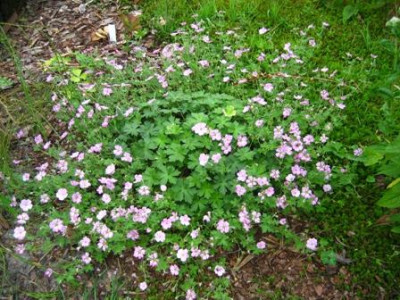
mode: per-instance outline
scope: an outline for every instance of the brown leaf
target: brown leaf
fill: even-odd
[[[106,26],[102,28],[100,28],[96,31],[91,34],[91,41],[94,42],[106,39],[108,38],[108,27]]]

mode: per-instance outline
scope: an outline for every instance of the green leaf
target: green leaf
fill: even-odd
[[[394,227],[390,230],[395,233],[400,233],[400,226],[395,226],[397,227]]]
[[[123,128],[123,132],[133,136],[137,136],[139,133],[139,124],[135,123],[127,123]]]
[[[386,191],[383,196],[377,203],[377,205],[389,208],[396,208],[400,207],[400,184],[396,184],[396,185]]]
[[[347,5],[343,10],[342,15],[343,19],[343,23],[345,23],[354,16],[358,13],[358,8],[352,5]]]
[[[400,223],[400,214],[395,214],[391,216],[390,217],[390,221],[394,223]]]
[[[367,147],[364,152],[362,158],[362,160],[366,166],[370,166],[375,164],[384,158],[384,156],[378,149],[378,148],[371,146],[373,147]]]
[[[234,106],[230,105],[228,106],[224,109],[223,108],[223,112],[224,116],[229,117],[229,118],[235,116],[237,112],[236,111]]]

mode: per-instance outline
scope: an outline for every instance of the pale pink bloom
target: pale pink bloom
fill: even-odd
[[[189,216],[185,215],[183,216],[182,216],[178,219],[180,219],[180,223],[185,226],[189,226],[190,224],[190,220],[191,220]]]
[[[22,213],[18,215],[17,218],[17,223],[21,225],[26,224],[26,223],[29,219],[29,215],[26,213]]]
[[[222,157],[220,153],[219,153],[212,155],[211,160],[212,158],[212,160],[215,164],[219,163],[219,162]]]
[[[110,203],[111,202],[111,198],[109,194],[105,193],[102,195],[102,201],[106,204]]]
[[[239,135],[238,137],[237,146],[240,147],[244,147],[246,146],[248,142],[248,138],[247,137],[243,135]]]
[[[46,194],[42,194],[40,197],[40,203],[48,203],[50,201],[50,197]]]
[[[41,144],[43,141],[43,139],[41,135],[40,134],[36,136],[35,136],[34,140],[36,144]]]
[[[128,232],[127,237],[128,238],[134,240],[140,239],[139,238],[139,234],[137,230],[132,230]]]
[[[86,236],[82,238],[79,243],[82,247],[87,247],[89,246],[91,241],[90,238],[89,238]]]
[[[135,174],[134,177],[134,183],[137,183],[142,182],[143,178],[144,177],[140,174]]]
[[[268,32],[270,30],[267,28],[263,27],[259,29],[259,34],[262,35]]]
[[[217,265],[214,269],[215,274],[220,277],[224,275],[226,271],[225,270],[222,266]]]
[[[171,275],[178,276],[179,274],[180,268],[175,264],[170,266],[170,271]]]
[[[222,233],[228,233],[230,231],[230,227],[228,222],[222,219],[218,221],[217,226],[216,226],[218,231],[220,231]]]
[[[236,193],[239,197],[245,194],[246,193],[246,189],[244,187],[240,185],[236,185],[235,190]]]
[[[312,47],[315,47],[316,45],[316,43],[314,39],[310,39],[309,41],[309,45]]]
[[[163,192],[167,191],[167,186],[165,185],[161,185],[160,188],[161,191]]]
[[[25,238],[26,234],[26,232],[23,226],[17,226],[14,230],[13,236],[15,239],[22,240]]]
[[[327,184],[323,185],[323,189],[325,193],[326,192],[327,193],[332,191],[332,189],[331,185]]]
[[[21,199],[20,206],[21,210],[25,212],[30,211],[28,210],[32,209],[33,205],[32,206],[32,201],[28,199],[23,199],[22,201]]]
[[[62,188],[58,190],[56,194],[57,199],[59,199],[61,201],[65,200],[68,196],[68,192],[67,189],[63,188]]]
[[[202,39],[203,42],[207,43],[211,43],[212,42],[210,38],[208,37],[210,36],[203,36]]]
[[[209,67],[209,62],[206,60],[200,60],[199,62],[200,66],[205,67],[203,68]]]
[[[274,88],[274,86],[270,83],[265,83],[263,87],[265,91],[269,92],[273,92],[272,91]]]
[[[307,248],[313,251],[316,251],[317,249],[318,242],[317,239],[313,238],[311,238],[307,240],[306,245]]]
[[[245,182],[247,178],[247,174],[246,170],[243,169],[241,170],[236,174],[237,176],[237,180],[243,182]]]
[[[183,75],[185,76],[189,76],[194,72],[190,69],[186,69],[183,71]]]
[[[266,247],[266,243],[263,241],[261,241],[256,244],[256,245],[258,249],[265,249]]]
[[[189,256],[188,250],[186,249],[179,249],[177,252],[177,258],[179,258],[182,262],[186,262]]]
[[[108,96],[111,95],[112,91],[113,92],[111,88],[107,87],[104,87],[102,92],[104,96]]]
[[[300,195],[300,191],[296,188],[295,188],[291,190],[291,193],[293,197],[299,197]]]
[[[83,263],[85,264],[89,264],[91,261],[92,260],[88,252],[85,252],[82,256],[81,258]]]
[[[119,156],[121,156],[123,154],[123,150],[122,146],[118,145],[115,146],[113,151],[114,155]]]
[[[209,159],[209,155],[202,153],[201,155],[200,153],[199,162],[201,166],[205,166],[207,163]]]
[[[146,282],[142,282],[139,284],[139,288],[141,291],[145,291],[148,287],[147,283]]]
[[[50,268],[48,268],[44,273],[45,276],[49,278],[52,276],[53,272],[54,271]]]
[[[111,164],[106,168],[105,173],[108,175],[113,175],[115,172],[115,165],[113,164]]]
[[[139,246],[136,246],[134,249],[134,253],[133,255],[135,258],[142,259],[144,258],[146,250]]]
[[[353,153],[354,153],[355,156],[361,156],[363,152],[364,151],[360,148],[356,148],[358,149],[355,149]]]
[[[89,180],[81,180],[79,183],[80,188],[85,189],[86,189],[92,185],[90,184]]]
[[[189,289],[188,289],[186,293],[186,297],[185,300],[195,300],[197,296],[195,292],[193,291],[195,290]]]
[[[21,255],[25,252],[25,245],[23,244],[19,244],[15,246],[15,252]]]
[[[25,173],[22,175],[22,179],[24,182],[29,181],[30,177],[30,174],[29,173]]]
[[[148,186],[141,186],[138,190],[139,194],[143,196],[146,196],[150,194],[150,190]]]
[[[287,223],[287,219],[285,218],[281,218],[279,221],[280,225],[286,225]]]
[[[258,127],[262,127],[264,125],[264,121],[262,120],[258,120],[255,122],[255,126]]]
[[[165,233],[161,231],[157,231],[154,236],[155,241],[158,242],[164,242],[166,237]]]
[[[133,159],[130,153],[128,152],[124,152],[123,157],[121,159],[122,161],[129,162],[129,163],[133,161]]]
[[[80,193],[78,192],[74,193],[71,197],[72,201],[73,202],[78,204],[79,203],[81,203],[82,199],[82,197]]]
[[[208,133],[209,131],[207,127],[206,123],[198,123],[196,124],[192,127],[192,131],[199,135],[200,136],[202,136]]]

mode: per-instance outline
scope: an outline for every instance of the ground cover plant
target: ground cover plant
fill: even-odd
[[[3,204],[16,220],[12,231],[16,252],[70,249],[68,259],[44,268],[46,276],[57,278],[59,283],[79,284],[79,279],[96,271],[97,266],[111,257],[132,257],[133,287],[136,296],[153,297],[161,290],[167,294],[188,299],[203,298],[228,299],[232,271],[226,259],[226,252],[237,251],[259,255],[269,250],[263,234],[268,233],[284,239],[298,251],[312,255],[318,254],[324,263],[334,265],[337,259],[334,237],[325,234],[338,219],[318,223],[318,218],[325,218],[330,207],[343,208],[352,197],[357,198],[357,187],[369,173],[362,166],[363,143],[375,139],[366,130],[350,134],[344,127],[356,128],[356,124],[349,122],[348,108],[357,106],[356,100],[361,94],[357,84],[368,84],[370,78],[353,78],[345,71],[358,63],[349,52],[340,71],[315,59],[324,49],[324,41],[334,28],[329,19],[293,28],[283,38],[277,34],[279,26],[262,24],[248,28],[231,24],[233,10],[219,11],[210,1],[208,6],[202,6],[196,13],[171,26],[168,15],[149,17],[149,24],[169,39],[162,46],[147,50],[138,38],[124,46],[131,55],[128,59],[119,59],[117,54],[99,60],[96,52],[76,53],[67,57],[56,57],[45,64],[51,110],[56,117],[58,135],[21,128],[14,134],[21,144],[34,144],[34,170],[27,168],[24,162],[14,161],[18,172],[6,174],[4,179],[8,191]],[[380,72],[376,54],[369,53],[359,63],[374,76]],[[394,131],[392,123],[384,124],[389,137]],[[348,227],[349,219],[345,219],[342,226]],[[347,10],[344,22],[350,20]]]

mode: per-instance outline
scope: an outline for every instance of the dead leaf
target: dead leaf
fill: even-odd
[[[103,26],[105,27],[100,28],[96,31],[91,34],[91,41],[94,42],[106,39],[108,38],[108,26]]]

